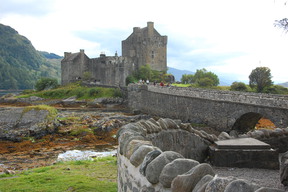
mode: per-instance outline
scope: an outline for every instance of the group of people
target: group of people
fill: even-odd
[[[150,83],[151,82],[147,79],[146,81],[141,79],[139,80],[139,84],[145,84],[149,85]],[[162,81],[158,84],[162,87],[164,87],[165,85]],[[156,80],[155,82],[154,80],[153,85],[156,86],[157,84]],[[167,83],[166,86],[168,87],[170,87],[170,83]]]

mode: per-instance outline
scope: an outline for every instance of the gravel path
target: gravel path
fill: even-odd
[[[281,184],[279,170],[262,169],[240,168],[213,167],[213,168],[215,172],[218,176],[223,177],[233,176],[239,179],[245,179],[262,187],[266,187],[275,188],[283,190],[285,190],[283,185]]]

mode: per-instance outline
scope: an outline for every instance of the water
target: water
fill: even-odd
[[[93,160],[95,158],[100,157],[104,157],[114,155],[116,155],[117,151],[117,150],[101,152],[89,151],[71,150],[69,151],[65,151],[67,152],[58,155],[57,161],[71,161],[88,160]]]
[[[22,92],[20,91],[14,91],[4,90],[0,90],[0,97],[2,97],[2,96],[7,94],[12,93],[16,94]]]

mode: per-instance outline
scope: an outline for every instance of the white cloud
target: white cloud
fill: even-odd
[[[151,0],[142,1],[136,0],[107,0],[103,1],[87,0],[12,0],[8,2],[2,0],[0,10],[0,23],[11,26],[21,34],[31,40],[36,49],[55,53],[61,55],[67,51],[76,52],[83,48],[89,57],[97,57],[102,50],[111,55],[116,51],[121,52],[121,41],[127,38],[132,32],[133,27],[145,27],[147,21],[154,21],[155,27],[160,34],[168,36],[168,66],[193,71],[204,67],[220,76],[229,76],[238,80],[246,80],[253,68],[259,66],[259,61],[271,69],[274,81],[280,82],[287,81],[286,74],[288,60],[287,56],[288,35],[273,26],[274,20],[286,17],[288,7],[284,5],[286,0],[270,0],[266,1],[258,0],[232,0],[181,0],[177,1]]]

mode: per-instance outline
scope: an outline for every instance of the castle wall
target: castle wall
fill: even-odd
[[[167,36],[161,36],[154,28],[153,22],[148,22],[147,27],[142,29],[136,26],[133,30],[133,32],[126,40],[122,41],[122,55],[128,57],[132,57],[138,68],[143,65],[149,64],[153,70],[162,71],[166,71],[167,67]]]
[[[97,83],[105,85],[114,85],[119,86],[117,85],[125,86],[126,77],[132,73],[133,69],[133,63],[131,59],[129,58],[116,56],[112,57],[100,56],[102,57],[91,59],[90,58],[89,64],[88,71],[91,72],[91,81],[97,82]]]

